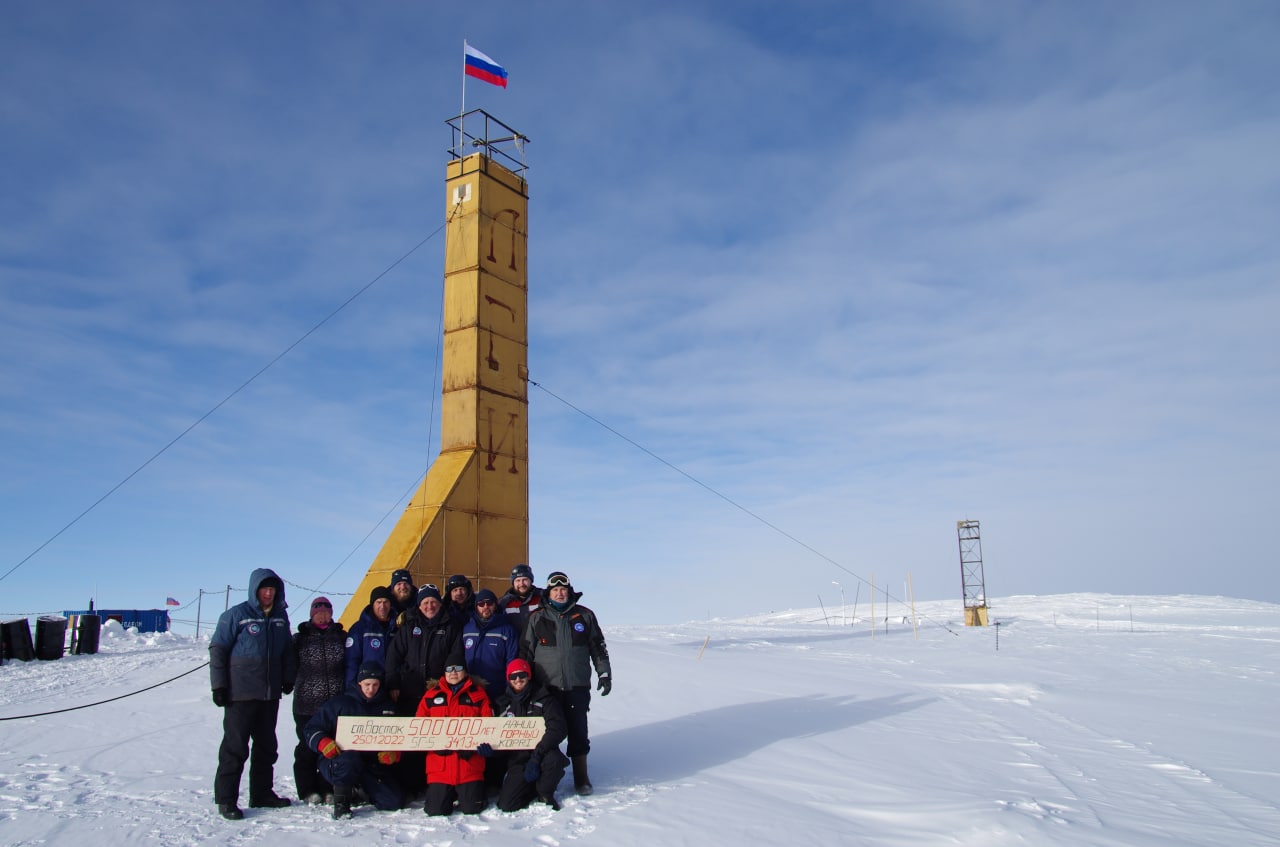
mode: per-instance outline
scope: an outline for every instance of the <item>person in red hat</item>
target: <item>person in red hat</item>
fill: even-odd
[[[533,750],[511,751],[507,756],[498,801],[499,808],[504,811],[515,811],[525,808],[536,798],[559,811],[560,806],[555,797],[555,791],[570,761],[558,748],[567,736],[568,728],[558,700],[532,681],[532,668],[526,660],[518,658],[507,664],[507,689],[494,700],[494,714],[503,717],[542,717],[546,732]]]

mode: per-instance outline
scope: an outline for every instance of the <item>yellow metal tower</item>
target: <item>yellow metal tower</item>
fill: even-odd
[[[459,572],[471,579],[477,590],[486,586],[501,595],[508,586],[511,567],[528,560],[527,186],[522,162],[499,151],[498,142],[512,142],[522,151],[525,138],[481,111],[449,121],[459,142],[446,171],[447,216],[444,285],[441,452],[373,562],[340,619],[349,628],[358,618],[375,586],[388,585],[394,569],[410,569],[416,585],[433,582],[443,590],[448,576]],[[509,132],[506,137],[490,139],[492,129]],[[483,150],[466,155],[468,146]]]

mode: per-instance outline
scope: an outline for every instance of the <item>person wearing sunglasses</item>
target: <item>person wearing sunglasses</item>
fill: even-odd
[[[525,808],[536,798],[557,811],[561,808],[555,797],[555,791],[570,762],[558,747],[567,737],[567,725],[558,700],[542,687],[535,684],[531,678],[532,668],[526,660],[518,658],[507,664],[507,689],[494,700],[494,714],[501,717],[540,717],[544,719],[545,732],[535,749],[512,751],[506,754],[497,806],[503,811],[511,812]]]
[[[587,758],[590,748],[587,716],[591,694],[591,671],[594,664],[601,696],[610,694],[612,680],[610,660],[603,634],[593,611],[578,603],[583,593],[576,592],[565,573],[557,571],[548,576],[543,605],[531,615],[523,639],[523,651],[532,663],[535,680],[559,700],[568,724],[568,755],[572,761],[575,789],[579,795],[589,795],[594,791],[587,770]]]
[[[484,686],[491,699],[505,690],[506,667],[519,654],[519,635],[513,624],[497,613],[497,598],[494,592],[483,588],[475,597],[476,605],[461,633],[465,664],[470,675],[480,684]]]
[[[464,814],[477,814],[485,808],[487,800],[484,778],[487,756],[493,752],[488,745],[482,745],[485,749],[474,751],[436,750],[427,753],[425,767],[426,785],[425,814],[435,816],[448,816],[455,809]],[[460,649],[454,652],[447,661],[443,677],[432,685],[423,696],[416,712],[416,717],[488,717],[492,715],[491,703],[484,689],[468,676]]]

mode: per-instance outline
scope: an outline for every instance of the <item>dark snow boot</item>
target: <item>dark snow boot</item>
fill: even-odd
[[[351,808],[352,795],[350,786],[335,786],[333,797],[333,810],[332,817],[336,820],[345,817],[351,817],[353,814]]]
[[[228,820],[241,820],[244,816],[242,811],[235,802],[231,803],[219,803],[218,808],[219,814],[224,818]]]
[[[273,792],[275,791],[270,791],[258,797],[251,797],[250,804],[251,808],[281,808],[288,807],[292,804],[289,799],[280,797]]]
[[[587,763],[587,757],[584,753],[583,755],[572,756],[572,766],[575,789],[578,794],[584,796],[593,794],[593,787],[588,776]]]
[[[562,807],[555,798],[554,793],[547,793],[549,794],[540,795],[538,799],[543,803],[551,807],[552,811],[560,811]]]

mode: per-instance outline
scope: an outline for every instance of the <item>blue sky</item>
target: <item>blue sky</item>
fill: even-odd
[[[531,389],[531,562],[537,574],[566,569],[605,623],[678,620],[812,605],[866,597],[870,578],[899,598],[909,574],[917,598],[961,597],[955,521],[980,519],[990,595],[1076,591],[1221,594],[1280,602],[1271,524],[1280,476],[1277,208],[1280,204],[1280,12],[1270,3],[801,3],[485,4],[484,9],[392,3],[15,4],[0,29],[0,438],[0,610],[6,614],[80,607],[94,592],[105,606],[148,607],[245,580],[258,565],[336,597],[358,583],[410,489],[435,455],[442,238],[433,238],[70,529],[16,570],[12,568],[443,222],[446,120],[459,111],[463,37],[509,69],[509,89],[468,84],[467,107],[485,109],[529,136],[531,377],[804,544],[767,527],[536,389]]]

